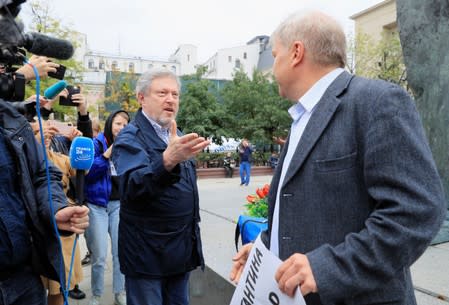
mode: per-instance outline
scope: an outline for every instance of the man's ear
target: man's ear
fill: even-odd
[[[303,42],[301,41],[296,41],[292,44],[291,51],[292,67],[294,67],[301,63],[303,61],[304,57],[304,51],[305,51]]]
[[[144,99],[144,95],[142,93],[138,93],[137,96],[137,100],[140,106],[141,104],[142,106],[142,103]]]

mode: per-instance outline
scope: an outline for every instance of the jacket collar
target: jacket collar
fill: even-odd
[[[322,97],[316,106],[316,108],[304,131],[304,135],[298,144],[295,152],[290,163],[289,168],[284,179],[283,185],[287,184],[301,167],[304,161],[316,143],[323,132],[326,128],[337,109],[340,103],[339,97],[346,91],[353,77],[354,76],[345,71],[338,76],[331,84]],[[286,149],[283,149],[281,156],[280,164],[282,164],[285,158]],[[289,136],[287,142],[284,146],[288,148]],[[278,179],[276,183],[280,183]]]
[[[137,113],[134,120],[135,124],[138,128],[141,131],[146,143],[152,143],[154,149],[161,150],[165,150],[167,146],[167,145],[157,134],[154,128],[150,122],[145,116],[142,112],[142,109],[140,108]]]

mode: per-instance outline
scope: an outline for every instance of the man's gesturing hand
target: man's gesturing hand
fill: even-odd
[[[299,285],[302,295],[306,295],[312,292],[317,292],[317,287],[312,271],[309,261],[307,256],[299,253],[295,253],[282,263],[275,274],[275,278],[279,285],[279,289],[288,295],[292,297]]]
[[[230,280],[236,284],[238,284],[240,278],[248,258],[249,254],[251,251],[253,244],[254,243],[249,243],[245,245],[240,249],[240,250],[233,258],[233,264],[230,275]]]
[[[177,125],[175,121],[173,121],[170,128],[170,137],[168,145],[166,150],[164,151],[163,156],[164,167],[170,172],[178,163],[190,159],[196,155],[209,145],[210,141],[198,136],[198,134],[194,133],[190,133],[179,137],[177,134]]]

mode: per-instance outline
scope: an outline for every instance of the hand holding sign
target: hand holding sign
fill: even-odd
[[[306,305],[301,293],[297,292],[289,296],[281,291],[275,278],[276,271],[283,262],[267,249],[262,242],[259,236],[252,246],[244,247],[239,252],[234,258],[234,264],[231,273],[231,280],[239,282],[231,301],[230,305],[251,305],[255,304],[262,305]],[[251,249],[249,256],[247,251]],[[243,273],[241,270],[244,264]],[[291,268],[285,269],[291,271]]]
[[[230,280],[234,282],[236,284],[238,284],[240,278],[249,255],[253,245],[252,243],[247,243],[249,244],[244,245],[240,250],[233,258],[233,264],[232,269],[230,275]]]
[[[281,291],[285,293],[290,296],[293,296],[299,286],[302,295],[306,295],[312,292],[317,292],[317,287],[312,271],[309,261],[306,255],[298,253],[295,253],[286,260],[281,265],[277,271],[275,277]]]

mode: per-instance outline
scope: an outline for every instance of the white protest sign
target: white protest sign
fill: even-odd
[[[282,261],[267,249],[261,240],[260,234],[253,246],[244,269],[232,298],[230,305],[306,305],[303,297],[298,288],[293,298],[291,297],[281,292],[275,279],[275,273]]]

